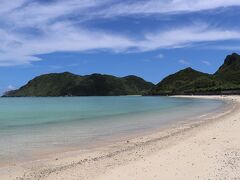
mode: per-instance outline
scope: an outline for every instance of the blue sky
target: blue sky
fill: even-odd
[[[1,0],[0,15],[0,93],[10,89],[18,88],[37,75],[53,72],[61,72],[68,71],[82,75],[94,73],[103,73],[121,76],[132,74],[140,76],[149,81],[156,83],[167,75],[189,66],[208,73],[214,73],[223,62],[225,55],[240,51],[240,0],[123,0],[10,0]]]

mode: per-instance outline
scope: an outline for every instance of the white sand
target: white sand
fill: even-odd
[[[154,133],[150,135],[135,138],[128,141],[115,143],[112,145],[96,149],[91,152],[71,152],[47,159],[0,169],[0,180],[15,179],[28,179],[73,180],[77,179],[118,180],[132,180],[173,179],[240,179],[240,96],[216,97],[205,97],[206,98],[220,98],[232,102],[232,108],[207,120],[184,124],[164,131]]]

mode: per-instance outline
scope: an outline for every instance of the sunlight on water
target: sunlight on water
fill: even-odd
[[[83,148],[92,143],[100,142],[115,136],[131,134],[153,129],[159,127],[184,119],[214,111],[223,106],[223,102],[215,100],[206,100],[182,98],[154,97],[87,97],[33,98],[1,98],[0,101],[0,160],[4,162],[13,162],[17,160],[31,159],[33,154],[42,150],[66,147],[76,147]]]

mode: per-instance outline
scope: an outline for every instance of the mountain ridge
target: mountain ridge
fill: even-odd
[[[62,73],[56,73],[44,74],[36,77],[28,82],[27,84],[16,90],[10,91],[5,93],[4,97],[40,97],[46,97],[51,96],[55,97],[60,96],[108,96],[131,95],[141,95],[145,94],[153,88],[154,84],[150,82],[148,82],[141,78],[133,75],[122,77],[118,77],[110,75],[96,73],[88,75],[82,76],[70,73],[71,72],[64,72]]]
[[[232,94],[240,94],[240,55],[234,53],[225,57],[224,62],[214,74],[210,74],[201,72],[189,67],[179,71],[166,77],[156,85],[146,81],[140,77],[134,75],[130,75],[123,77],[118,77],[111,75],[94,73],[89,75],[81,76],[69,72],[57,73],[53,73],[41,75],[31,80],[25,85],[18,89],[13,91],[6,92],[4,96],[7,97],[24,97],[41,96],[39,97],[48,96],[115,96],[124,95],[194,95]]]
[[[240,94],[240,56],[236,53],[227,56],[224,61],[223,65],[213,74],[209,74],[198,71],[191,68],[186,68],[166,77],[151,90],[149,94],[152,95],[190,95],[194,94],[198,95],[211,94],[209,95],[216,94]]]

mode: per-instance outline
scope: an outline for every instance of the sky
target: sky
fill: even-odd
[[[80,75],[95,73],[109,74],[117,76],[136,75],[156,84],[166,76],[184,68],[189,67],[208,73],[214,73],[223,62],[226,56],[234,52],[239,53],[240,49],[240,0],[113,0],[8,0],[0,0],[0,93],[20,87],[36,76],[47,73],[68,71]]]

